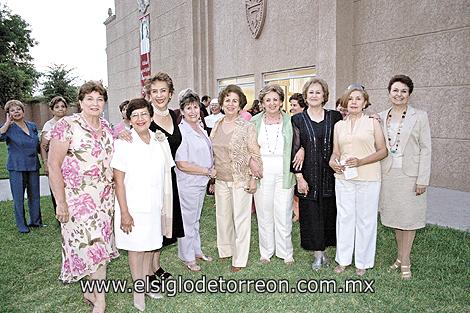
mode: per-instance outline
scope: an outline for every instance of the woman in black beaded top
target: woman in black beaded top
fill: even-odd
[[[292,117],[293,131],[293,146],[292,157],[302,148],[306,151],[303,165],[300,170],[292,167],[292,172],[296,174],[297,184],[296,193],[299,198],[299,205],[301,245],[304,249],[314,251],[314,260],[311,267],[317,271],[328,262],[324,253],[326,246],[336,246],[336,209],[334,177],[334,173],[328,164],[333,148],[333,132],[335,123],[343,119],[341,114],[333,110],[327,110],[323,108],[328,100],[329,93],[327,84],[324,80],[317,78],[311,78],[303,87],[302,94],[308,105],[308,109]]]

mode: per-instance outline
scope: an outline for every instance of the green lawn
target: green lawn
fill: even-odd
[[[147,298],[147,312],[283,312],[470,312],[469,294],[470,290],[470,233],[432,226],[418,232],[413,257],[413,280],[403,282],[397,273],[387,273],[387,268],[394,260],[395,245],[392,232],[380,226],[378,232],[376,267],[365,275],[363,279],[374,280],[375,293],[355,294],[312,293],[308,294],[259,294],[254,292],[237,294],[179,294],[175,297],[156,300]],[[50,199],[44,196],[41,201],[44,222],[50,226],[34,230],[29,234],[21,235],[15,228],[11,202],[0,202],[0,234],[1,238],[0,271],[0,312],[89,312],[90,308],[83,303],[78,284],[64,285],[58,279],[61,256],[60,233],[52,211]],[[252,242],[248,268],[238,273],[230,273],[228,261],[216,260],[210,264],[202,264],[203,272],[194,274],[185,269],[178,260],[176,246],[166,248],[161,255],[164,268],[175,275],[196,279],[206,274],[208,279],[222,276],[227,279],[288,279],[292,284],[301,279],[334,279],[341,285],[344,280],[357,278],[351,268],[341,275],[333,273],[331,266],[315,273],[310,269],[311,255],[299,247],[299,236],[298,223],[294,224],[293,234],[296,263],[290,267],[285,266],[282,261],[275,259],[268,265],[260,265],[257,242],[256,219],[253,215]],[[201,222],[201,229],[204,251],[213,256],[217,257],[215,225],[215,211],[212,198],[208,198]],[[132,295],[127,293],[107,295],[108,312],[136,312],[132,305]],[[122,252],[120,257],[109,265],[108,279],[130,279],[126,253]],[[329,249],[327,253],[330,259],[334,258],[335,249]]]
[[[9,177],[8,170],[7,172],[6,166],[8,154],[7,150],[7,146],[5,142],[0,142],[0,179],[8,179]]]
[[[8,155],[7,146],[5,142],[0,142],[0,179],[7,179],[9,178],[9,174],[6,168],[6,166]],[[41,158],[39,158],[41,163],[40,175],[44,175],[43,166],[43,164]]]

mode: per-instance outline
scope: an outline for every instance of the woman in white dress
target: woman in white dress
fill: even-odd
[[[121,140],[115,141],[115,151],[111,165],[114,170],[114,177],[116,188],[115,217],[115,235],[117,248],[128,250],[129,264],[133,280],[144,280],[146,275],[152,275],[151,266],[153,251],[162,247],[161,220],[160,216],[164,205],[165,194],[171,191],[170,169],[174,164],[166,137],[148,130],[153,116],[153,106],[143,98],[130,100],[126,114],[133,128],[131,132],[132,142]],[[142,312],[145,308],[145,301],[143,293],[134,292],[134,306]],[[156,293],[146,294],[154,299],[162,296]]]

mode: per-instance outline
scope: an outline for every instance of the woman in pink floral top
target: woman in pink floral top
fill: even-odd
[[[113,182],[113,173],[110,163],[113,153],[113,140],[112,131],[107,121],[100,117],[107,99],[107,92],[99,82],[90,81],[81,86],[78,98],[82,109],[82,113],[62,118],[56,125],[51,134],[50,151],[48,160],[50,185],[57,202],[56,217],[61,222],[62,242],[62,265],[60,279],[67,283],[75,282],[87,276],[91,279],[101,280],[106,278],[106,263],[119,255],[115,246],[113,230],[114,191]],[[105,312],[105,294],[95,291],[91,293],[84,293],[85,300],[93,305],[93,312]]]

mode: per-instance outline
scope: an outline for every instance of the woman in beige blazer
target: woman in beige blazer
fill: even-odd
[[[381,224],[395,229],[398,252],[396,261],[389,267],[393,270],[400,268],[402,279],[411,279],[410,255],[416,230],[424,227],[426,223],[426,189],[429,183],[431,164],[431,138],[428,118],[426,112],[416,109],[408,105],[409,98],[413,90],[413,81],[406,75],[394,75],[388,85],[389,97],[392,107],[379,113],[382,123],[387,146],[389,152],[387,157],[381,161],[382,175],[382,182],[380,208]]]

